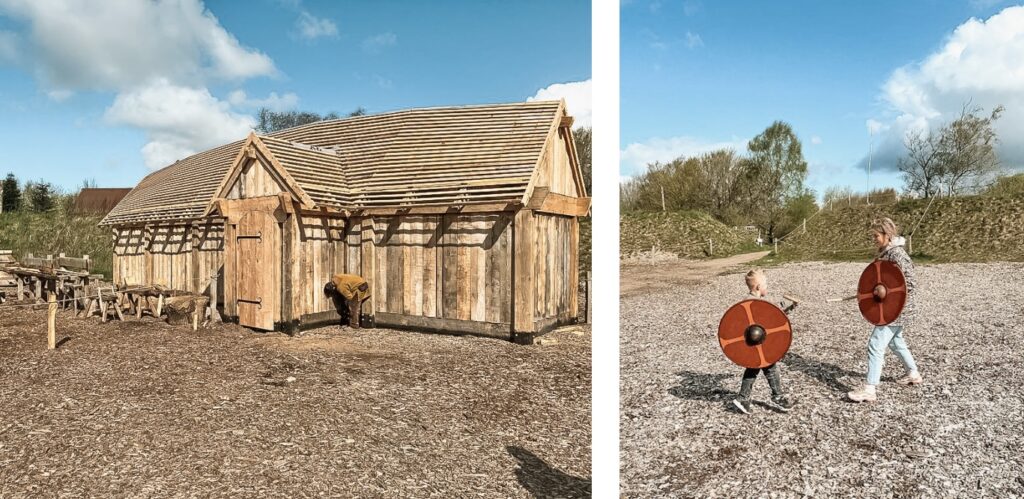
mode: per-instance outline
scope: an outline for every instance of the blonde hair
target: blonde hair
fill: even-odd
[[[890,218],[885,217],[874,220],[871,225],[871,232],[876,232],[885,236],[890,240],[896,237],[898,234],[897,226]]]
[[[756,268],[749,271],[745,276],[745,281],[748,289],[753,290],[758,282],[766,283],[766,276],[763,270]]]

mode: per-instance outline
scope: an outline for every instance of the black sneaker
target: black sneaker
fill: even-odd
[[[732,402],[735,407],[743,414],[751,414],[751,410],[752,406],[749,399],[735,398]]]
[[[771,399],[771,405],[775,408],[783,412],[787,412],[797,405],[796,401],[791,399],[785,395],[781,395],[779,396],[773,396]]]

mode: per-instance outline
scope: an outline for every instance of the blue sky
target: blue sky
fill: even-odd
[[[849,2],[792,1],[782,2],[682,0],[633,0],[624,2],[621,12],[621,175],[628,176],[643,170],[643,165],[721,147],[745,148],[745,143],[775,120],[789,121],[802,141],[810,167],[808,182],[820,196],[829,185],[846,185],[862,191],[868,186],[864,163],[871,141],[874,151],[871,187],[902,187],[902,181],[894,170],[904,131],[948,121],[968,98],[987,109],[1001,103],[1008,109],[997,127],[1003,141],[1000,152],[1008,168],[1024,165],[1024,9],[999,1],[871,1]],[[875,129],[873,141],[868,127]]]
[[[346,113],[360,106],[373,113],[412,107],[522,101],[532,97],[566,99],[579,124],[590,122],[591,5],[586,1],[320,2],[289,0],[225,1],[169,0],[114,7],[110,1],[78,6],[74,0],[53,0],[45,4],[20,0],[0,0],[0,116],[1,175],[12,171],[21,179],[44,179],[66,188],[75,188],[87,177],[102,186],[132,186],[150,171],[188,154],[244,137],[257,107]]]

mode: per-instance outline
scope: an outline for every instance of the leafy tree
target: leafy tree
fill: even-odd
[[[54,192],[52,183],[41,180],[32,184],[32,191],[29,197],[32,204],[32,210],[42,213],[49,211],[53,208],[54,197],[58,194]]]
[[[907,191],[924,198],[941,194],[952,196],[977,191],[992,182],[1000,173],[1000,162],[994,147],[998,144],[998,137],[993,127],[994,122],[998,120],[1004,110],[1003,106],[998,106],[987,116],[982,114],[983,109],[965,104],[958,119],[940,127],[936,132],[927,131],[914,135],[909,135],[905,140],[907,155],[899,161],[899,168],[905,178]]]
[[[13,173],[9,173],[6,177],[2,184],[2,191],[0,191],[0,200],[2,200],[2,205],[0,205],[0,211],[5,212],[11,212],[16,211],[20,208],[21,200],[21,192],[16,178]]]
[[[779,223],[783,221],[786,205],[793,198],[805,195],[803,183],[807,173],[807,163],[803,157],[801,144],[789,124],[777,120],[748,143],[748,157],[745,163],[743,175],[739,179],[741,185],[738,191],[744,196],[743,203],[747,208],[748,214],[757,225],[765,230],[770,240],[775,237]]]
[[[285,129],[325,120],[330,120],[339,119],[340,117],[337,113],[333,112],[322,115],[313,112],[295,111],[272,111],[266,108],[260,108],[257,113],[257,122],[256,131],[260,133],[269,133]],[[358,107],[347,115],[349,117],[361,116],[366,114],[366,110],[362,107]]]
[[[975,191],[998,175],[1000,168],[999,158],[995,151],[995,146],[998,142],[998,137],[992,126],[1004,110],[1004,106],[998,106],[987,116],[978,115],[984,110],[980,107],[968,108],[969,104],[963,107],[960,117],[942,129],[940,144],[944,161],[944,186],[948,195],[956,195],[968,191]]]
[[[588,194],[592,193],[592,127],[583,127],[572,131],[576,150],[586,190]]]

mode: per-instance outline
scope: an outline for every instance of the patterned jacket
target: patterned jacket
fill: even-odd
[[[905,305],[900,317],[888,326],[893,326],[906,327],[911,324],[916,317],[915,300],[916,279],[913,262],[900,241],[896,241],[879,252],[878,259],[893,262],[901,269],[904,275],[908,291]]]

